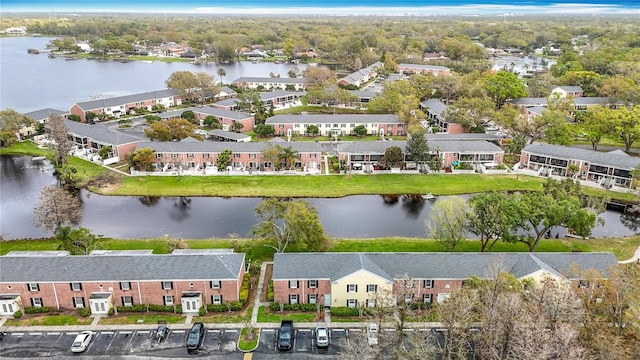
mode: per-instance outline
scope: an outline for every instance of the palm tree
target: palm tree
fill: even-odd
[[[217,71],[217,73],[220,77],[220,82],[222,85],[223,81],[223,76],[226,76],[226,72],[223,68],[219,68]]]
[[[282,148],[279,157],[284,163],[286,169],[291,169],[291,168],[294,163],[295,159],[297,159],[299,154],[298,155],[298,151],[294,150],[290,146],[286,148]]]

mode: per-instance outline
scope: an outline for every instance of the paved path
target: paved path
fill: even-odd
[[[269,306],[269,302],[261,302],[261,296],[263,291],[264,283],[264,279],[266,272],[267,267],[270,263],[273,267],[273,262],[266,262],[266,261],[262,263],[258,285],[254,301],[253,309],[252,310],[251,323],[258,324],[257,320],[258,318],[259,306]]]
[[[640,247],[638,247],[634,253],[634,256],[631,258],[627,260],[620,261],[617,263],[622,264],[626,264],[634,262],[640,262]]]

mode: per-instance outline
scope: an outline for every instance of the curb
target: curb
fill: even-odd
[[[242,328],[239,332],[237,345],[237,349],[242,352],[245,353],[250,353],[256,350],[260,343],[260,337],[261,331],[257,331],[257,338],[256,345],[254,348],[250,349],[241,349],[240,346],[240,339],[242,336]],[[260,330],[261,329],[256,327],[256,329]]]

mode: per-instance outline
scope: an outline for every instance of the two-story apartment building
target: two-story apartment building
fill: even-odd
[[[367,134],[374,135],[394,135],[401,136],[406,135],[406,125],[396,115],[388,114],[340,114],[336,115],[328,114],[315,114],[311,115],[278,115],[268,118],[264,123],[273,126],[276,135],[286,135],[290,130],[293,135],[304,135],[308,133],[308,127],[313,124],[318,128],[321,136],[346,135],[352,135],[356,126],[363,125],[367,130]]]
[[[272,144],[264,142],[239,142],[199,141],[192,139],[185,139],[179,142],[142,142],[137,144],[137,148],[151,148],[155,153],[155,165],[158,170],[166,171],[179,166],[183,168],[190,169],[196,174],[213,174],[217,172],[230,170],[239,171],[272,171],[278,166],[265,158],[262,151]],[[317,172],[321,165],[322,154],[324,150],[322,144],[311,142],[293,142],[289,143],[283,142],[280,146],[285,148],[290,146],[297,153],[297,157],[293,165],[296,170]],[[216,164],[218,156],[225,150],[231,150],[231,169],[217,169]]]
[[[398,64],[397,71],[398,73],[409,74],[432,74],[435,76],[445,76],[450,75],[451,71],[450,69],[444,66],[426,65],[418,64],[414,64],[402,63]]]
[[[138,137],[116,130],[113,130],[103,124],[97,124],[91,125],[69,120],[64,121],[69,130],[69,137],[72,141],[78,150],[84,150],[87,154],[90,152],[96,154],[103,146],[111,146],[112,150],[108,157],[116,161],[124,161],[127,154],[135,150],[138,142],[143,141],[142,136]]]
[[[512,274],[519,279],[529,278],[538,281],[548,277],[577,287],[581,286],[579,275],[572,272],[572,267],[577,264],[582,270],[595,269],[607,276],[610,266],[618,266],[615,256],[610,253],[276,253],[274,257],[273,276],[274,301],[284,303],[315,303],[330,307],[372,307],[401,302],[439,302],[449,297],[451,292],[461,287],[464,280],[474,276],[484,278],[490,276],[495,268]]]
[[[439,100],[437,99],[428,99],[419,103],[420,109],[424,111],[427,117],[432,123],[432,129],[437,128],[438,132],[453,134],[463,133],[467,132],[461,124],[456,123],[454,116],[448,116],[448,106]]]
[[[374,78],[378,76],[378,70],[384,66],[381,62],[376,62],[364,68],[356,71],[338,80],[337,83],[344,86],[352,85],[360,87],[368,82]]]
[[[303,78],[290,78],[268,77],[241,77],[232,81],[232,84],[243,90],[251,89],[254,90],[287,90],[291,89],[297,91],[301,91],[306,89],[306,80]]]
[[[628,155],[618,150],[610,152],[603,152],[543,143],[534,143],[527,146],[522,150],[519,165],[519,169],[531,170],[542,176],[554,175],[559,176],[574,176],[578,179],[585,181],[596,183],[606,188],[616,187],[628,188],[632,186],[633,172],[640,163],[640,158]],[[578,173],[570,173],[569,165],[577,165]]]
[[[23,139],[32,135],[36,133],[37,128],[35,127],[39,124],[45,124],[51,116],[60,116],[65,117],[68,113],[65,111],[49,108],[42,109],[30,112],[25,113],[23,114],[33,120],[34,120],[35,124],[30,126],[25,126],[17,131],[20,139]]]
[[[273,105],[274,110],[301,105],[300,99],[306,93],[302,91],[294,92],[283,90],[275,90],[268,92],[260,92],[260,98],[265,108],[268,109]],[[228,98],[212,104],[210,106],[234,111],[238,109],[237,99],[233,98]]]
[[[161,105],[165,108],[177,106],[182,104],[182,98],[179,91],[174,89],[165,89],[163,90],[141,93],[123,96],[101,99],[79,102],[73,105],[70,109],[69,113],[79,116],[82,122],[86,122],[86,113],[91,112],[97,114],[105,114],[109,116],[118,117],[128,114],[132,108],[145,108],[150,111],[155,106]]]
[[[245,270],[245,253],[217,253],[204,250],[182,250],[170,255],[154,255],[149,251],[114,251],[100,250],[85,256],[79,255],[71,256],[66,252],[13,252],[1,257],[2,269],[0,273],[0,315],[10,315],[26,306],[40,307],[45,306],[61,309],[88,308],[95,314],[108,314],[111,309],[118,306],[129,306],[141,304],[170,305],[181,305],[183,312],[190,313],[197,312],[204,305],[238,301]]]

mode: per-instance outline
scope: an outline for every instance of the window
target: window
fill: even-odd
[[[29,291],[39,291],[39,284],[35,283],[29,283],[28,286]]]
[[[579,280],[578,285],[579,288],[587,288],[588,286],[588,281],[586,280]]]
[[[407,303],[411,303],[413,300],[413,294],[405,294],[404,297],[404,302]]]
[[[172,295],[166,295],[162,297],[164,298],[163,299],[164,305],[172,305],[174,304],[173,297]]]
[[[376,300],[374,299],[367,299],[366,302],[366,307],[370,308],[375,307],[376,304]]]
[[[75,283],[70,283],[71,290],[74,291],[81,291],[82,289],[82,284],[77,282],[73,282]]]
[[[34,307],[38,307],[38,308],[43,306],[42,302],[42,298],[31,298],[31,305]]]
[[[172,289],[173,287],[173,285],[171,281],[163,281],[162,284],[162,289],[168,290],[166,289]]]
[[[270,162],[265,162],[264,165],[265,168],[270,168],[272,167],[272,163]]]
[[[347,287],[347,292],[349,293],[353,293],[357,292],[357,284],[348,284]]]
[[[317,294],[308,294],[308,303],[311,304],[317,304],[318,296]]]
[[[298,288],[298,281],[296,280],[290,280],[289,283],[289,288]]]
[[[209,158],[209,153],[203,153],[202,156],[204,158]]]
[[[427,288],[433,288],[433,280],[424,280],[424,287]]]
[[[129,282],[120,282],[120,290],[131,290],[131,283]]]
[[[125,306],[132,306],[134,305],[133,301],[133,297],[131,296],[124,296],[120,299],[122,300],[122,305]]]
[[[193,158],[194,156],[194,154],[192,153],[188,153],[187,156],[189,158]]]
[[[367,290],[365,291],[369,292],[373,292],[373,293],[377,292],[377,285],[375,284],[368,284],[367,286]]]
[[[317,288],[317,280],[309,280],[308,283],[308,288]]]
[[[217,305],[221,304],[222,302],[222,295],[218,295],[220,294],[216,295],[212,295],[212,304]]]
[[[239,153],[233,153],[233,158],[239,159],[241,156],[241,154]]]
[[[357,299],[347,299],[347,307],[352,308],[353,308],[357,307]]]
[[[73,304],[74,308],[83,308],[85,307],[84,298],[82,297],[73,297]]]
[[[174,153],[170,156],[172,156],[172,158],[177,158],[177,153]]]
[[[250,153],[249,156],[251,158],[256,158],[256,154],[254,153]]]
[[[409,279],[404,281],[404,284],[406,288],[413,288],[414,285],[413,280]]]
[[[431,303],[432,301],[432,294],[423,294],[423,303]]]
[[[212,280],[211,283],[211,288],[217,289],[221,288],[221,281],[219,280]]]
[[[160,153],[156,153],[156,158],[162,158],[163,156],[164,155]]]
[[[289,303],[292,304],[298,304],[298,295],[296,294],[290,294],[289,297]]]

